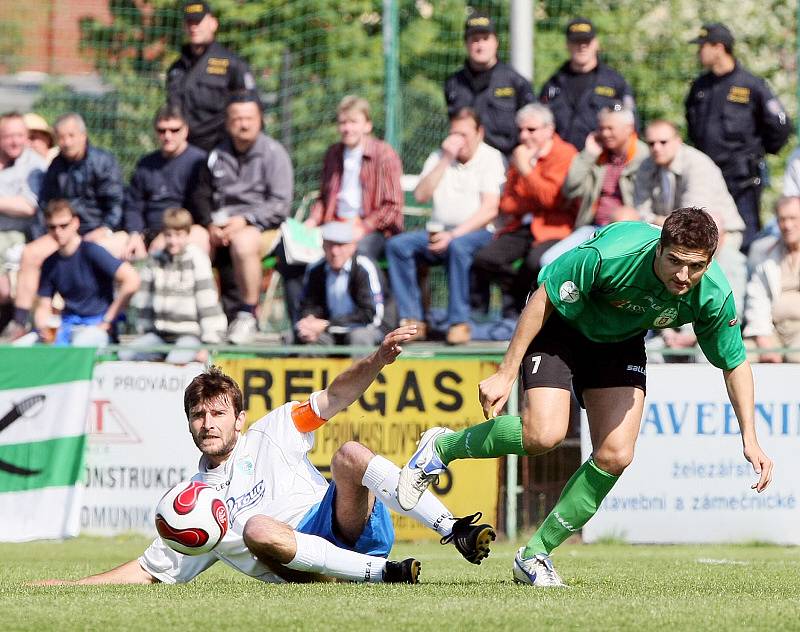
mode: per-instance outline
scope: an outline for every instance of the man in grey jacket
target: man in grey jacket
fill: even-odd
[[[289,155],[281,144],[263,133],[262,110],[257,95],[251,92],[234,94],[226,110],[226,129],[229,136],[210,153],[207,163],[198,176],[198,183],[191,199],[191,209],[196,222],[208,228],[215,267],[219,269],[225,310],[231,322],[227,338],[234,344],[246,344],[252,341],[256,331],[255,309],[258,299],[262,273],[261,261],[274,243],[278,228],[288,215],[293,195],[293,172]]]

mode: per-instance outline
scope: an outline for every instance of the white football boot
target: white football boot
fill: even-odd
[[[397,494],[399,504],[406,511],[413,509],[417,504],[429,485],[438,480],[438,475],[444,472],[446,468],[435,449],[435,440],[440,436],[454,432],[448,428],[434,427],[423,433],[418,443],[418,448],[401,470],[398,483]]]
[[[542,587],[567,587],[555,569],[549,557],[543,553],[537,554],[533,558],[523,559],[523,554],[526,547],[521,547],[517,552],[514,562],[513,570],[513,574],[515,582]]]

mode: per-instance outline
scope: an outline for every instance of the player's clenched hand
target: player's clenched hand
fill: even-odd
[[[377,353],[380,360],[383,364],[392,364],[402,351],[401,343],[410,339],[417,331],[416,325],[406,325],[398,328],[387,334],[381,344]]]
[[[769,485],[772,480],[773,468],[773,462],[763,451],[760,446],[756,444],[755,446],[749,446],[744,448],[744,456],[753,466],[755,472],[760,475],[758,482],[754,484],[750,487],[760,493]]]
[[[497,372],[479,383],[479,399],[486,419],[497,416],[500,411],[508,399],[514,382],[514,377],[509,377],[501,372]]]

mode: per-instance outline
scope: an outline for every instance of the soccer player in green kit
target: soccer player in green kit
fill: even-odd
[[[717,227],[709,214],[698,208],[681,208],[669,215],[661,229],[641,222],[619,222],[602,229],[592,239],[558,258],[540,273],[540,286],[528,301],[497,372],[479,384],[480,399],[487,421],[459,432],[434,427],[423,433],[417,450],[402,470],[397,492],[400,506],[411,508],[430,483],[455,459],[497,457],[508,454],[535,455],[549,451],[562,441],[567,433],[571,389],[587,412],[593,453],[568,481],[556,505],[527,544],[518,550],[514,563],[514,580],[536,586],[564,586],[549,557],[553,549],[589,521],[632,459],[644,408],[646,376],[645,332],[651,328],[677,327],[692,321],[702,352],[721,372],[740,427],[744,454],[760,478],[752,487],[761,493],[771,482],[773,463],[758,444],[754,424],[754,389],[752,371],[746,359],[731,288],[713,257],[718,241]],[[497,415],[506,402],[519,370],[526,395],[522,417]]]

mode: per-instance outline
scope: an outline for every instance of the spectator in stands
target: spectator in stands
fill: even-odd
[[[800,147],[797,147],[788,157],[785,170],[783,184],[783,190],[782,195],[785,197],[800,197]]]
[[[56,251],[58,246],[52,231],[46,231],[43,213],[51,200],[66,199],[80,220],[78,229],[84,241],[97,243],[116,257],[121,257],[128,237],[121,229],[123,193],[124,188],[120,169],[116,159],[111,153],[90,144],[84,121],[79,114],[69,113],[58,117],[54,126],[60,152],[47,169],[39,196],[39,213],[31,231],[35,239],[26,246],[23,252],[19,270],[14,319],[17,331],[12,336],[19,335],[23,330],[35,297],[41,267],[45,259]]]
[[[777,204],[777,218],[780,235],[766,247],[753,252],[749,261],[750,272],[746,295],[744,336],[759,349],[791,348],[785,354],[765,351],[760,354],[760,362],[800,362],[800,197],[782,197]]]
[[[301,307],[301,316],[296,325],[296,336],[302,343],[317,344],[345,344],[371,346],[383,339],[384,335],[394,327],[392,312],[387,306],[388,294],[386,280],[374,261],[364,254],[358,254],[355,227],[352,223],[334,221],[322,225],[323,246],[325,258],[308,267]]]
[[[611,107],[621,101],[627,110],[636,111],[632,90],[623,77],[613,69],[599,60],[599,43],[593,23],[585,18],[579,17],[570,21],[566,29],[566,45],[570,57],[544,85],[540,93],[540,100],[551,108],[555,117],[556,131],[563,139],[572,144],[579,150],[583,149],[588,135],[595,130],[598,114],[601,109]]]
[[[637,172],[641,164],[649,155],[647,146],[636,136],[634,113],[618,104],[612,108],[604,108],[599,112],[597,131],[588,136],[583,150],[573,159],[563,190],[564,197],[570,200],[580,199],[575,231],[568,237],[549,249],[541,258],[542,265],[547,265],[564,252],[589,239],[597,229],[615,221],[636,221],[640,217],[634,207],[634,185]]]
[[[48,166],[58,153],[59,149],[56,143],[55,137],[52,129],[43,117],[35,113],[26,113],[23,117],[26,126],[28,130],[28,137],[31,148],[44,158]]]
[[[16,266],[38,205],[38,195],[47,161],[31,148],[23,116],[16,112],[0,113],[0,332],[4,329],[13,316],[12,284],[9,271]]]
[[[257,328],[255,309],[258,301],[262,276],[261,260],[273,245],[280,225],[288,215],[293,195],[293,171],[289,155],[280,143],[263,133],[262,110],[257,95],[251,92],[233,94],[227,109],[227,129],[229,136],[212,151],[198,175],[198,182],[190,201],[195,221],[208,229],[215,264],[219,270],[225,311],[231,321],[228,340],[235,344],[246,344],[253,339]]]
[[[154,118],[154,127],[160,149],[144,156],[137,163],[125,196],[125,223],[128,239],[124,254],[126,259],[143,259],[147,254],[148,246],[152,252],[164,250],[164,237],[159,237],[165,210],[169,208],[180,208],[188,206],[189,195],[196,185],[198,173],[206,157],[205,152],[188,143],[188,126],[179,106],[167,104],[158,109]],[[190,241],[209,253],[209,233],[199,225],[191,225]]]
[[[719,166],[745,225],[742,248],[746,252],[761,227],[759,212],[765,170],[764,153],[778,153],[794,129],[783,107],[764,80],[745,70],[733,55],[734,39],[729,29],[721,23],[704,24],[698,36],[690,42],[698,45],[698,60],[707,71],[693,82],[685,103],[689,138],[695,147],[707,155]]]
[[[180,58],[171,65],[167,72],[166,86],[169,103],[180,107],[189,125],[189,142],[207,152],[211,150],[222,141],[225,135],[225,108],[232,94],[244,90],[255,90],[255,82],[249,67],[245,61],[215,41],[215,37],[219,24],[208,3],[190,0],[184,3],[182,11],[187,42],[182,48]]]
[[[527,295],[534,287],[538,274],[540,257],[550,247],[571,233],[575,220],[577,201],[565,201],[561,191],[572,161],[577,152],[573,146],[561,139],[555,131],[553,114],[546,105],[536,103],[523,106],[516,115],[520,143],[513,152],[505,186],[499,205],[503,224],[495,233],[495,238],[476,254],[472,267],[476,287],[488,287],[493,280],[499,282],[503,296],[503,316],[516,318],[524,306]],[[517,272],[513,264],[522,257],[524,262]]]
[[[176,347],[166,356],[167,363],[184,364],[193,360],[206,361],[207,353],[198,350],[202,343],[217,344],[223,340],[228,323],[221,308],[209,257],[201,248],[191,242],[192,216],[185,208],[167,208],[160,222],[163,226],[164,249],[152,253],[140,269],[141,287],[132,300],[132,305],[138,309],[136,324],[141,335],[129,344],[133,349],[119,352],[119,358],[125,360],[156,360],[165,358],[163,353],[137,352],[133,348],[172,344]]]
[[[719,216],[720,240],[716,254],[719,262],[729,280],[742,277],[747,261],[740,251],[743,232],[745,225],[727,188],[720,170],[709,157],[693,147],[683,144],[676,125],[666,120],[657,120],[650,123],[645,131],[645,139],[650,151],[650,156],[642,162],[636,177],[633,203],[644,221],[662,225],[666,217],[676,208],[691,207],[705,208],[714,216]],[[744,294],[734,292],[739,306],[743,305]]]
[[[52,316],[52,298],[56,292],[63,298],[65,306],[61,316],[61,324],[55,334],[54,344],[84,346],[103,346],[116,336],[114,323],[138,288],[140,281],[139,276],[131,265],[112,256],[106,249],[81,237],[79,231],[80,218],[68,200],[56,199],[50,201],[44,212],[46,227],[56,243],[58,249],[44,261],[38,289],[39,301],[35,313],[34,321],[41,338],[49,342],[47,334]],[[114,288],[115,282],[118,286],[115,297]]]
[[[400,158],[390,145],[372,136],[372,123],[369,104],[365,99],[349,94],[341,100],[337,109],[337,125],[340,141],[330,146],[324,158],[320,182],[320,193],[306,222],[309,226],[317,226],[333,221],[348,221],[354,223],[354,236],[357,242],[357,251],[376,261],[383,257],[386,239],[402,231],[404,195],[401,187],[402,165]],[[305,269],[304,265],[288,265],[281,245],[278,250],[278,270],[283,278],[288,311],[292,322],[296,322]]]
[[[488,15],[480,12],[472,12],[466,21],[464,35],[467,57],[463,67],[446,79],[444,90],[449,116],[453,115],[464,107],[471,107],[477,112],[484,126],[486,144],[509,156],[517,144],[517,133],[514,116],[521,106],[536,101],[530,83],[510,66],[498,60],[498,40],[494,23]]]
[[[505,179],[503,158],[499,151],[483,142],[484,130],[477,112],[465,106],[451,115],[450,132],[439,150],[432,153],[426,161],[414,194],[417,201],[423,203],[433,200],[433,208],[428,230],[403,233],[390,239],[387,245],[387,256],[392,290],[396,298],[401,324],[417,325],[417,334],[413,339],[425,339],[426,333],[421,295],[416,275],[418,262],[446,265],[449,290],[447,343],[462,344],[471,340],[469,289],[470,268],[475,253],[492,240],[487,226],[497,215],[501,190]]]

